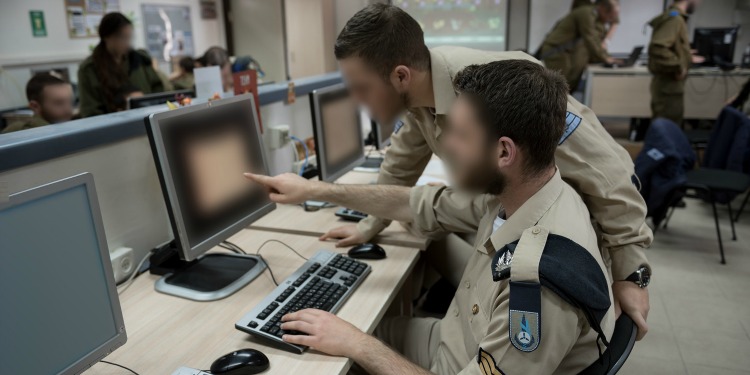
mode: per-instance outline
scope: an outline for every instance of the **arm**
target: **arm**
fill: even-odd
[[[595,18],[591,17],[591,15],[587,13],[582,13],[577,23],[579,33],[583,40],[584,44],[588,50],[590,55],[590,60],[593,62],[608,62],[612,59],[607,52],[602,46],[602,41],[600,33],[597,30]]]
[[[307,200],[320,200],[330,202],[339,205],[349,207],[381,217],[406,222],[413,221],[409,204],[409,196],[410,188],[401,186],[379,185],[343,185],[333,184],[317,181],[310,181],[294,174],[283,174],[275,177],[271,177],[246,173],[247,178],[266,187],[270,193],[270,199],[276,203],[299,204]]]
[[[78,74],[78,86],[80,106],[80,113],[82,117],[87,117],[99,115],[105,113],[104,108],[104,104],[101,100],[103,99],[101,94],[97,92],[94,86],[92,74],[87,74],[90,69],[79,69]]]
[[[654,29],[649,46],[649,66],[655,73],[664,74],[672,74],[677,75],[681,73],[683,68],[681,59],[674,49],[679,33],[679,21],[675,18],[668,20],[665,24]]]

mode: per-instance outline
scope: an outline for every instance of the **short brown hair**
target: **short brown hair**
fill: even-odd
[[[334,49],[335,56],[339,60],[354,56],[360,57],[386,78],[397,65],[405,65],[415,69],[424,71],[430,69],[430,53],[424,42],[423,31],[418,22],[399,7],[391,5],[377,3],[369,5],[356,13],[347,23],[337,38]]]
[[[555,150],[564,132],[566,115],[568,87],[564,78],[559,74],[527,60],[504,60],[481,65],[471,65],[459,72],[454,80],[454,87],[459,94],[469,99],[477,111],[481,122],[485,125],[490,143],[504,136],[513,140],[524,152],[530,174],[533,175],[543,171],[554,163]]]
[[[28,102],[35,101],[42,104],[43,98],[43,92],[45,87],[55,85],[66,85],[70,83],[49,73],[39,73],[32,77],[28,82],[26,86],[26,94]]]

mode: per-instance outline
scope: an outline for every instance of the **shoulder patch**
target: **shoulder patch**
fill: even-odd
[[[539,347],[541,340],[541,285],[537,284],[522,282],[515,282],[511,281],[510,287],[509,316],[509,339],[512,345],[520,351],[528,353],[534,351]]]
[[[679,16],[680,14],[680,12],[676,10],[673,10],[669,12],[669,16],[672,17]]]
[[[647,150],[647,155],[653,159],[653,160],[658,161],[664,158],[665,156],[661,151],[655,148],[653,148],[648,151]]]
[[[477,360],[480,371],[483,375],[505,375],[505,373],[501,370],[498,367],[495,360],[491,354],[485,351],[480,347],[477,356]]]
[[[400,120],[398,120],[394,126],[394,129],[393,134],[397,134],[401,129],[404,125],[404,122]]]
[[[558,145],[562,145],[567,139],[577,128],[580,124],[582,120],[581,117],[571,112],[567,112],[566,119],[566,127],[564,133],[559,142]]]

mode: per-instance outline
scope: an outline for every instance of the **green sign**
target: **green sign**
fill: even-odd
[[[44,11],[37,11],[33,10],[29,11],[32,29],[32,35],[35,37],[47,37],[46,25],[44,19]]]

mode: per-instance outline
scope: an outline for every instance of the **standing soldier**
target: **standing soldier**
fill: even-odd
[[[682,124],[684,113],[684,86],[688,71],[692,63],[702,63],[705,59],[700,56],[693,56],[691,52],[687,23],[688,16],[693,13],[701,0],[675,0],[671,7],[664,13],[656,17],[648,23],[653,27],[652,38],[648,49],[649,57],[648,67],[653,76],[650,88],[652,98],[651,100],[652,118],[660,117],[669,119],[678,124]]]
[[[600,62],[615,63],[615,59],[611,57],[603,47],[603,26],[598,27],[597,23],[605,24],[619,21],[619,3],[615,0],[597,0],[594,6],[579,6],[557,23],[546,37],[542,45],[540,56],[548,69],[560,71],[564,75],[569,85],[570,91],[574,92],[578,86],[581,76],[589,62]],[[575,53],[579,47],[585,48],[585,53]]]

